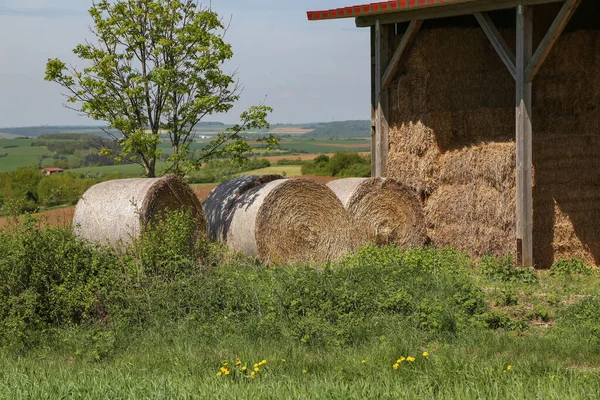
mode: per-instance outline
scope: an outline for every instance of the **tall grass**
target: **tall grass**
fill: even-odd
[[[233,256],[220,246],[184,240],[191,224],[186,214],[174,214],[155,224],[125,255],[84,243],[62,228],[43,228],[32,219],[0,231],[0,342],[0,399],[19,398],[450,398],[462,399],[497,398],[594,398],[600,388],[600,303],[597,285],[598,273],[578,265],[555,267],[566,274],[516,270],[510,259],[486,259],[478,266],[457,251],[428,248],[403,251],[393,247],[380,248],[366,247],[336,264],[314,269],[301,266],[279,266],[267,269],[253,261]],[[251,378],[250,373],[261,360],[267,360]]]

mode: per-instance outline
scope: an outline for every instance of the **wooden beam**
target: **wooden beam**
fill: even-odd
[[[561,3],[566,0],[481,0],[476,2],[454,3],[446,4],[442,5],[395,12],[390,12],[382,14],[356,17],[356,27],[367,27],[374,26],[377,20],[382,24],[390,24],[406,22],[416,20],[422,20],[438,18],[444,18],[490,11],[514,8],[521,4],[529,6],[552,3]]]
[[[375,89],[376,123],[375,134],[376,138],[375,151],[375,177],[382,177],[381,164],[382,154],[381,152],[382,148],[381,144],[382,134],[382,110],[381,106],[382,94],[381,76],[382,64],[382,31],[380,22],[377,20],[375,27]]]
[[[487,13],[475,13],[474,15],[494,48],[507,68],[512,77],[516,80],[516,56],[503,37]]]
[[[376,44],[376,29],[374,25],[370,29],[371,36],[370,49],[371,71],[371,176],[376,177],[376,151],[377,147],[376,136],[376,127],[377,109],[375,92],[376,92],[375,84],[376,74],[375,52]]]
[[[383,76],[383,85],[382,83],[383,90],[387,90],[393,81],[403,60],[404,55],[406,55],[416,36],[422,24],[423,20],[415,20],[410,23],[397,49],[392,57],[390,62]]]
[[[526,70],[527,81],[532,82],[551,51],[554,45],[564,30],[568,23],[580,4],[582,0],[567,0],[559,12],[556,18],[538,47],[529,64]]]
[[[517,14],[516,35],[517,39],[516,54],[516,70],[517,74],[516,85],[516,140],[517,154],[516,158],[517,168],[517,253],[522,266],[533,266],[533,231],[532,156],[532,83],[527,81],[526,68],[532,58],[533,48],[533,28],[532,8],[527,6],[517,6]]]
[[[388,119],[388,92],[382,89],[382,75],[388,59],[389,31],[389,26],[383,25],[378,22],[375,26],[375,103],[376,107],[375,130],[375,177],[383,177],[386,171],[389,142],[388,134],[389,130],[387,119]]]

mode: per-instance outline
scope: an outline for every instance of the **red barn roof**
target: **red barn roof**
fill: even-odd
[[[307,16],[309,21],[346,18],[350,18],[369,15],[380,14],[403,11],[420,8],[440,6],[445,4],[456,3],[464,3],[478,0],[398,0],[394,1],[386,1],[326,10],[316,11],[308,11]]]

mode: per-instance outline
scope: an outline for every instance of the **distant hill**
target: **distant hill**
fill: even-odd
[[[6,134],[25,137],[36,138],[42,135],[47,135],[71,133],[82,134],[92,134],[105,137],[105,134],[100,126],[38,126],[36,127],[27,127],[5,128],[0,128],[0,136],[4,136]]]
[[[284,136],[299,136],[309,138],[368,138],[371,134],[370,121],[366,120],[356,120],[354,121],[340,121],[324,123],[284,124],[273,124],[269,133]],[[86,134],[95,135],[103,137],[107,137],[101,126],[38,126],[32,127],[0,128],[0,136],[6,138],[24,137],[35,138],[42,136],[62,134],[73,134],[77,135]],[[225,129],[230,126],[219,122],[200,122],[194,132],[199,135],[206,134],[215,134]]]
[[[304,135],[305,137],[318,138],[369,138],[371,135],[371,122],[367,120],[355,120],[351,121],[339,121],[327,123],[321,123],[313,125],[314,129],[313,131]]]

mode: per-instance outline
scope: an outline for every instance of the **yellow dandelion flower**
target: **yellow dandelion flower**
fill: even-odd
[[[254,372],[258,372],[261,370],[257,367],[255,367],[254,370]]]
[[[240,364],[243,363],[239,360],[236,361],[236,366],[242,365]]]
[[[305,369],[303,370],[303,374],[307,374],[308,371]]]
[[[263,365],[267,364],[267,360],[263,359],[260,363],[262,365]]]
[[[399,368],[399,363],[397,363],[393,365],[393,368],[396,372]]]
[[[430,354],[426,351],[422,353],[423,357],[427,358],[429,355]]]
[[[223,367],[222,368],[221,366],[220,371],[224,373],[226,370],[227,372],[227,368]]]
[[[366,364],[367,361],[363,359],[361,362],[364,364]]]
[[[259,365],[260,364],[256,363],[252,366],[255,368],[259,366]]]
[[[282,359],[281,362],[284,363],[286,362],[286,359]]]
[[[553,374],[551,377],[552,380],[555,380],[555,376]]]
[[[508,371],[504,370],[503,369],[503,373],[506,373]]]
[[[512,370],[512,366],[510,365],[508,365],[507,368],[508,371]]]
[[[243,366],[241,369],[241,371],[246,371],[247,370],[247,366]]]
[[[414,362],[416,360],[415,357],[410,356],[405,359],[410,362]]]
[[[255,377],[255,372],[251,372],[251,378],[254,379]]]
[[[397,364],[398,362],[399,364],[405,361],[406,359],[406,358],[402,356],[402,357],[397,360]]]
[[[221,375],[222,377],[222,372],[220,371],[218,372],[217,372],[216,376],[220,377]]]
[[[228,371],[227,369],[224,373],[224,375],[229,375],[230,373],[229,369]]]

